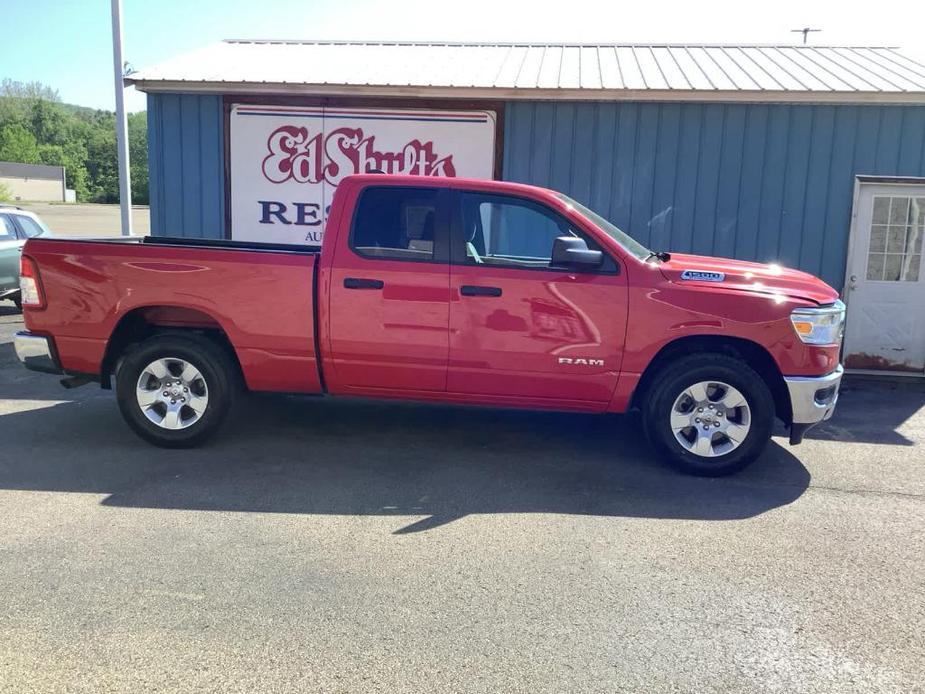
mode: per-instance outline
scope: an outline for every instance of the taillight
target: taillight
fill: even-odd
[[[20,263],[20,279],[21,301],[22,305],[34,308],[45,308],[45,301],[37,266],[34,260],[26,256],[22,256]]]

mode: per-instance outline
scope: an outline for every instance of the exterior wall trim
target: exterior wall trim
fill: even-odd
[[[859,175],[855,177],[859,183],[876,183],[901,185],[905,184],[912,185],[920,185],[925,184],[925,177],[907,176],[886,176],[864,175]]]
[[[380,97],[426,99],[470,99],[549,101],[620,101],[647,102],[764,103],[844,104],[848,105],[871,104],[925,104],[925,91],[913,92],[857,92],[741,90],[688,90],[560,89],[480,88],[310,84],[276,83],[163,81],[147,80],[126,80],[143,92],[199,93],[255,95],[264,94],[277,96],[283,94],[319,97]]]
[[[854,255],[856,251],[857,243],[857,219],[858,205],[861,189],[864,182],[861,178],[877,178],[856,176],[855,178],[852,196],[852,205],[846,253],[844,278],[840,294],[842,300],[847,306],[850,302],[850,294],[848,291],[850,272]]]

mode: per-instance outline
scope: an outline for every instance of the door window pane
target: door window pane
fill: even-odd
[[[879,196],[874,198],[867,270],[867,280],[886,281],[918,281],[922,247],[922,238],[925,233],[925,198],[915,198],[907,196]]]
[[[891,225],[898,224],[903,225],[908,223],[908,215],[910,198],[906,197],[892,197],[891,200],[889,222]]]
[[[885,262],[884,279],[892,281],[896,281],[900,279],[902,268],[902,262],[903,258],[901,254],[887,254],[885,257]]]
[[[870,252],[873,253],[882,253],[886,251],[888,226],[884,225],[874,225],[871,229]]]
[[[903,279],[906,281],[917,281],[919,276],[921,261],[921,254],[916,254],[910,257],[908,263],[908,267],[904,268],[904,272]]]
[[[483,195],[475,193],[463,193],[462,198],[462,210],[464,234],[466,239],[466,257],[468,263],[533,268],[545,268],[549,266],[554,242],[557,237],[565,235],[577,235],[561,217],[540,205],[527,200],[497,195]]]
[[[369,188],[362,193],[353,224],[351,247],[362,255],[385,258],[415,260],[433,260],[437,217],[437,190],[427,189],[392,187]]]
[[[876,196],[874,200],[872,223],[876,225],[879,224],[888,224],[889,220],[890,198],[885,196]]]
[[[583,239],[590,250],[603,250],[594,239],[572,225],[566,218],[544,205],[527,199],[495,194],[460,193],[466,264],[541,269],[549,269],[555,239],[562,236],[573,236]],[[613,259],[605,251],[603,262],[598,271],[608,273],[618,272],[618,268]]]
[[[23,215],[17,215],[17,220],[28,238],[32,238],[41,235],[45,230],[41,225],[31,218]]]
[[[868,256],[867,279],[870,280],[883,280],[884,264],[884,254],[880,253],[873,253]]]
[[[910,218],[909,237],[907,245],[913,253],[921,253],[923,244],[923,237],[925,237],[925,196],[913,199],[910,212]]]
[[[17,238],[14,224],[8,215],[0,215],[0,241],[9,241]]]
[[[889,253],[903,253],[905,248],[906,226],[890,226],[887,237],[887,246],[886,251]]]
[[[563,231],[555,220],[534,209],[526,206],[488,202],[480,202],[479,211],[486,255],[498,257],[549,260],[553,242]]]

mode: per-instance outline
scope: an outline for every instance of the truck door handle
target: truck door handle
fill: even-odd
[[[499,287],[464,285],[460,287],[460,294],[464,296],[479,296],[500,297],[502,294],[502,289]]]
[[[347,277],[344,280],[343,284],[346,289],[382,289],[384,286],[384,282],[378,279],[358,278]]]

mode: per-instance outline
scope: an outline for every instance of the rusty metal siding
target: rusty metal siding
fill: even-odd
[[[149,187],[152,235],[206,238],[224,238],[224,123],[222,97],[211,95],[152,94],[148,96],[149,165]]]
[[[556,188],[593,207],[634,236],[654,248],[783,263],[818,275],[839,289],[843,283],[855,175],[925,176],[925,106],[652,103],[530,102],[513,101],[506,106],[503,178]]]

